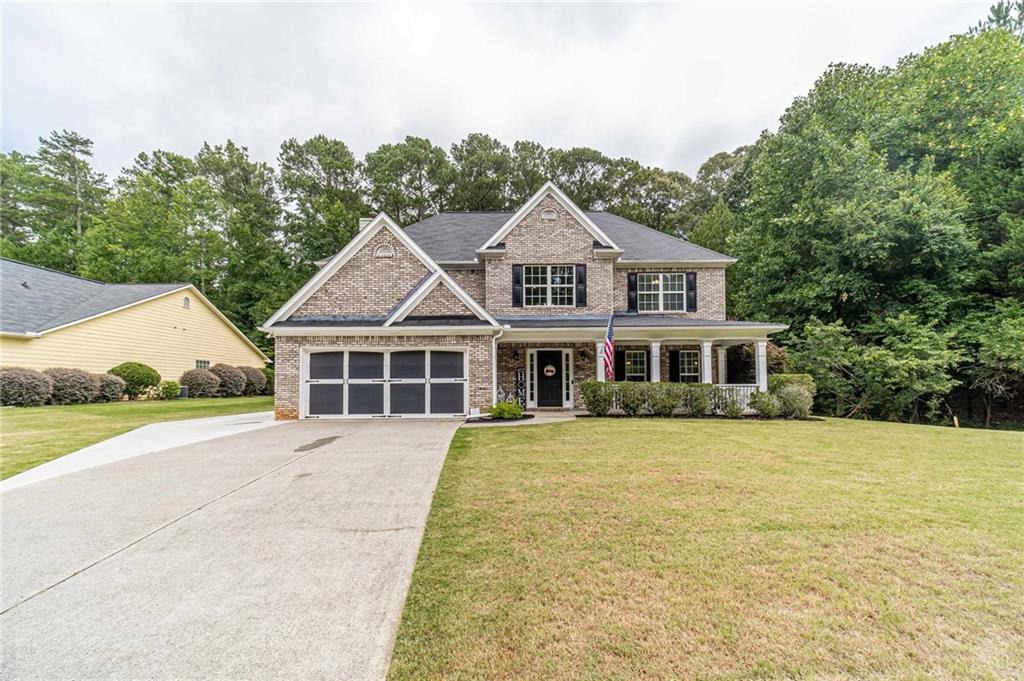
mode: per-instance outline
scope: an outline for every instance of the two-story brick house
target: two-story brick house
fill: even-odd
[[[735,260],[607,212],[583,211],[550,182],[515,213],[443,213],[402,229],[383,213],[365,223],[357,236],[265,323],[263,330],[276,338],[276,415],[280,419],[391,416],[461,416],[504,399],[517,399],[529,408],[582,408],[579,384],[586,380],[605,380],[604,339],[612,318],[616,350],[612,375],[617,380],[681,381],[727,383],[727,347],[751,343],[755,348],[755,383],[733,386],[741,396],[767,384],[766,345],[769,334],[785,329],[785,325],[725,320],[725,269]]]

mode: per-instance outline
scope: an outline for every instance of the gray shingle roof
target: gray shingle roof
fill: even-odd
[[[657,327],[680,328],[725,327],[776,327],[781,325],[770,323],[735,320],[712,320],[692,318],[681,318],[670,315],[644,314],[617,312],[614,320],[615,327]],[[607,316],[546,315],[497,317],[497,321],[514,329],[539,328],[605,328],[608,322]]]
[[[107,284],[8,259],[0,259],[0,330],[13,333],[25,333],[40,332],[112,310],[187,286],[183,283],[165,284]]]
[[[477,250],[514,214],[509,212],[453,212],[439,214],[408,226],[405,232],[434,259],[441,263],[474,261]],[[731,260],[730,257],[658,231],[609,212],[599,211],[586,211],[587,216],[624,251],[621,260],[626,261],[670,261],[674,260],[690,262]]]

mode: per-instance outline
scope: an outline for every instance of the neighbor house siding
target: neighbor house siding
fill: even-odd
[[[184,371],[195,368],[196,359],[208,360],[212,363],[264,367],[264,360],[196,295],[187,291],[180,291],[31,339],[0,338],[0,365],[41,369],[53,367],[73,367],[95,372],[104,372],[125,361],[143,362],[157,370],[164,379],[177,380]],[[183,307],[184,296],[190,297],[190,308]]]
[[[697,309],[694,313],[678,312],[669,312],[661,313],[683,318],[687,317],[711,320],[726,320],[726,286],[725,269],[721,267],[702,267],[686,266],[635,267],[621,266],[614,271],[614,289],[615,311],[628,311],[628,273],[676,273],[695,272],[697,280]]]

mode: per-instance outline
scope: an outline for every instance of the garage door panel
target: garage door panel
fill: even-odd
[[[310,384],[309,389],[309,404],[308,413],[314,415],[337,415],[343,413],[344,384],[339,383],[330,383],[326,384]]]
[[[380,379],[384,378],[384,353],[380,352],[349,352],[349,379]]]
[[[384,415],[384,383],[356,384],[352,382],[349,386],[349,413],[355,415]]]
[[[464,407],[465,383],[432,383],[430,389],[430,412],[436,414],[454,414],[463,413]]]
[[[344,378],[343,372],[344,368],[344,352],[319,352],[310,354],[309,369],[309,379],[340,379]]]
[[[426,377],[426,351],[397,351],[391,353],[390,360],[390,379],[421,379]]]
[[[424,414],[426,410],[426,385],[422,383],[395,383],[390,386],[390,414]]]
[[[430,354],[430,372],[431,378],[464,378],[464,355],[462,352],[440,351],[432,351]]]

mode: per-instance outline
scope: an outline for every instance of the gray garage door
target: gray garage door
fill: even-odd
[[[467,381],[464,351],[443,350],[321,351],[311,349],[307,355],[304,397],[304,415],[310,418],[447,416],[464,415],[466,411]]]

